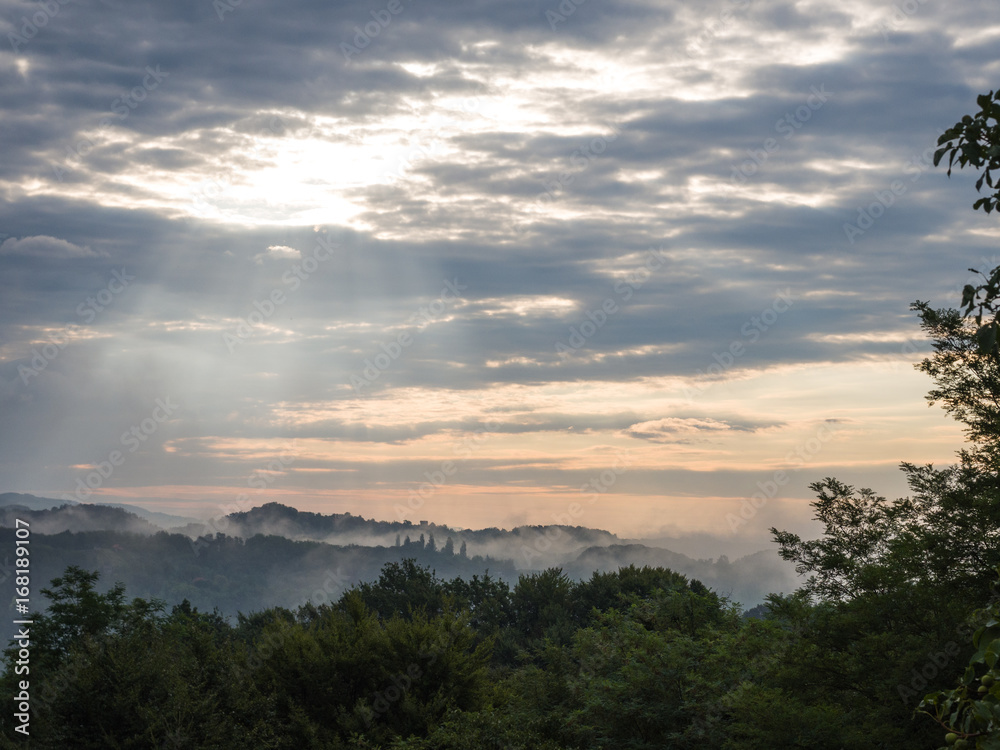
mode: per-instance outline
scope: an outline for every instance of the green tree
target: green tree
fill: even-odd
[[[934,166],[938,165],[945,156],[949,157],[947,173],[950,177],[955,162],[961,168],[968,166],[983,170],[976,184],[976,188],[980,193],[984,183],[995,192],[977,200],[973,205],[974,209],[982,209],[989,213],[1000,203],[1000,188],[995,182],[993,174],[1000,166],[1000,90],[979,95],[976,101],[981,110],[973,115],[966,115],[952,127],[946,130],[938,139],[939,148],[934,155]]]
[[[70,567],[63,576],[53,580],[48,611],[33,618],[41,627],[36,641],[41,660],[31,659],[31,687],[32,701],[31,748],[139,748],[182,747],[229,748],[245,747],[278,748],[278,739],[272,729],[267,705],[253,685],[246,682],[228,624],[216,613],[202,614],[183,601],[166,617],[161,603],[135,599],[125,605],[122,586],[115,586],[107,595],[96,592],[98,574]],[[15,652],[4,652],[8,668],[3,677],[5,694],[16,687]],[[6,738],[13,737],[7,714],[0,717]]]
[[[995,596],[989,607],[974,613],[973,618],[984,622],[971,636],[972,645],[975,650],[954,689],[928,693],[919,704],[918,711],[932,718],[946,734],[943,738],[946,744],[960,748],[975,747],[981,750],[994,750],[1000,746],[1000,597]]]
[[[384,619],[395,617],[410,617],[414,611],[424,611],[431,614],[442,612],[445,606],[445,592],[444,582],[427,566],[419,566],[413,558],[407,558],[398,563],[394,562],[387,563],[382,567],[379,578],[373,583],[364,582],[357,585],[356,589],[367,607]]]
[[[573,625],[571,596],[573,584],[560,568],[551,568],[539,573],[522,574],[514,588],[511,599],[514,625],[524,645],[536,644],[544,637],[553,639],[556,643],[568,643],[575,629]]]
[[[998,565],[996,548],[1000,537],[1000,477],[1000,370],[1000,266],[982,274],[984,283],[963,288],[962,310],[931,311],[924,303],[916,303],[927,327],[934,326],[936,355],[921,367],[935,378],[940,388],[930,396],[942,402],[947,410],[963,422],[972,447],[962,452],[960,468],[970,501],[962,508],[969,528],[979,531],[979,540],[970,543],[963,538],[971,558],[962,572],[978,581]],[[1000,748],[1000,690],[995,669],[1000,655],[1000,606],[995,593],[989,609],[974,614],[988,613],[989,619],[973,636],[974,653],[955,689],[928,694],[919,707],[948,731],[944,741],[954,747]],[[945,155],[949,155],[948,175],[955,163],[983,170],[975,184],[980,193],[984,184],[994,192],[978,199],[972,207],[990,213],[999,205],[1000,193],[993,174],[1000,165],[1000,90],[978,96],[979,113],[965,116],[939,138],[940,149],[935,153],[935,166]],[[976,693],[970,692],[977,681]]]
[[[96,590],[99,573],[84,570],[77,566],[69,566],[63,575],[52,580],[51,587],[41,589],[41,593],[51,601],[46,614],[33,614],[34,658],[39,668],[45,668],[52,662],[55,666],[67,656],[72,645],[80,642],[85,638],[95,638],[121,628],[130,612],[126,602],[124,586],[118,583],[103,595]],[[147,605],[138,600],[135,605],[140,609],[146,609]]]
[[[306,625],[277,618],[264,628],[250,648],[260,656],[253,660],[252,679],[276,707],[276,722],[291,747],[336,747],[361,736],[374,743],[386,743],[412,735],[424,737],[452,710],[475,711],[482,706],[487,687],[486,668],[489,658],[489,641],[478,643],[464,616],[448,611],[432,617],[419,610],[406,617],[380,618],[366,607],[358,590],[346,593],[338,607],[320,607],[317,617]]]
[[[968,440],[955,465],[942,468],[901,464],[912,494],[890,501],[868,489],[858,490],[831,477],[811,485],[819,498],[813,505],[825,532],[820,539],[805,541],[796,535],[771,529],[782,555],[808,577],[803,590],[804,602],[773,598],[775,609],[795,610],[803,625],[802,644],[767,688],[782,687],[806,707],[820,709],[830,700],[843,712],[841,724],[870,728],[869,743],[930,743],[926,722],[906,728],[901,713],[926,679],[920,674],[932,674],[943,685],[959,677],[966,654],[957,643],[972,609],[983,606],[992,592],[991,570],[1000,564],[1000,377],[997,341],[997,300],[1000,293],[1000,268],[983,274],[983,284],[963,289],[962,310],[933,308],[920,300],[912,305],[935,349],[917,368],[931,376],[935,384],[927,398],[964,424]],[[934,163],[949,155],[949,175],[953,165],[984,169],[975,187],[994,190],[973,206],[991,213],[1000,195],[993,175],[1000,162],[1000,92],[979,97],[980,113],[965,117],[942,135]],[[893,692],[904,700],[891,701]]]
[[[666,568],[630,565],[610,572],[594,572],[589,580],[575,585],[572,594],[573,611],[577,623],[582,626],[589,624],[594,610],[605,612],[613,608],[626,609],[632,604],[668,592],[672,618],[671,626],[689,633],[697,632],[707,622],[714,620],[722,605],[722,600],[697,580],[688,581],[686,577]]]
[[[491,577],[488,572],[481,577],[476,573],[468,580],[458,577],[443,585],[444,591],[453,598],[456,606],[467,612],[470,618],[470,625],[483,635],[491,635],[512,626],[514,622],[510,588],[506,582]]]
[[[981,110],[973,115],[966,115],[939,137],[934,159],[935,167],[948,155],[948,176],[956,163],[961,168],[970,167],[982,171],[976,183],[977,192],[981,192],[984,184],[994,192],[975,200],[973,210],[982,209],[988,214],[998,207],[1000,200],[1000,189],[993,175],[1000,166],[1000,90],[979,95],[976,101]],[[972,269],[968,270],[983,276],[983,284],[964,286],[961,304],[966,319],[975,311],[975,337],[978,353],[992,355],[994,359],[1000,358],[1000,265],[985,273]]]

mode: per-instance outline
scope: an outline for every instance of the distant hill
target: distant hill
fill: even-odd
[[[802,583],[791,565],[770,552],[758,552],[731,562],[723,556],[718,561],[698,560],[668,550],[636,544],[589,548],[562,568],[572,578],[587,578],[595,571],[609,572],[631,564],[639,566],[665,567],[700,581],[710,588],[749,608],[761,603],[768,593],[791,593]]]
[[[67,504],[67,501],[47,498],[43,498],[28,494],[16,493],[0,493],[0,507],[15,506],[23,507],[33,510],[43,510],[56,507]],[[77,504],[75,501],[69,504]]]
[[[171,529],[197,522],[197,519],[179,516],[147,510],[139,506],[119,503],[91,503],[96,505],[123,509],[140,517],[164,529]],[[35,510],[42,510],[60,507],[66,505],[81,505],[76,501],[38,497],[30,494],[14,493],[0,493],[0,508],[10,506],[20,506]]]
[[[622,539],[621,544],[639,544],[649,547],[665,549],[681,553],[696,559],[710,559],[725,555],[732,559],[744,557],[764,550],[776,555],[777,546],[769,539],[763,540],[759,538],[745,538],[732,533],[727,530],[719,533],[695,532],[682,535]]]
[[[39,592],[71,564],[101,573],[99,589],[106,592],[116,581],[125,584],[129,597],[159,598],[169,607],[185,599],[206,612],[216,608],[228,617],[276,606],[295,608],[308,599],[317,604],[333,601],[354,584],[377,579],[384,563],[413,558],[446,579],[487,573],[513,584],[518,574],[510,562],[428,550],[415,543],[398,547],[336,546],[318,542],[294,541],[278,536],[256,536],[246,540],[224,536],[194,540],[184,535],[162,531],[146,534],[114,530],[65,532],[49,535],[35,531],[41,519],[75,518],[66,512],[78,512],[92,517],[88,524],[101,519],[121,523],[122,510],[86,505],[56,510],[32,511],[31,557],[32,607],[41,611],[49,604]],[[0,585],[9,592],[14,571],[13,555],[0,554]],[[0,550],[14,549],[14,530],[4,522],[0,532]],[[0,619],[0,637],[5,643],[13,633],[10,617]]]
[[[17,518],[29,523],[32,534],[54,535],[64,532],[107,531],[127,532],[144,535],[150,535],[163,530],[144,519],[122,508],[87,504],[67,505],[60,507],[40,510],[31,510],[19,505],[10,505],[0,508],[0,527],[13,527]]]
[[[396,533],[435,533],[439,535],[450,533],[448,528],[432,524],[416,526],[411,523],[385,522],[365,519],[348,513],[327,515],[300,510],[272,501],[244,512],[235,512],[207,522],[197,522],[178,528],[179,532],[194,537],[218,533],[249,539],[257,534],[278,535],[297,541],[314,541],[331,542],[351,538],[354,543],[371,546],[392,546]]]
[[[198,522],[198,519],[153,511],[137,506],[129,504],[113,503],[98,503],[97,505],[123,509],[140,517],[164,529],[169,530],[176,529],[183,526]]]
[[[36,587],[45,585],[69,563],[103,570],[113,578],[135,586],[136,596],[159,596],[172,603],[186,597],[203,608],[217,606],[229,613],[281,604],[288,606],[330,565],[345,569],[349,583],[375,579],[383,564],[409,557],[432,566],[444,577],[467,576],[487,570],[513,584],[521,573],[559,567],[574,580],[588,580],[595,571],[609,572],[628,565],[666,567],[702,583],[748,608],[761,603],[767,593],[790,592],[799,584],[793,568],[772,552],[759,552],[730,563],[724,555],[715,561],[694,558],[670,550],[639,543],[624,544],[616,535],[601,530],[566,526],[524,526],[511,529],[457,530],[431,523],[373,521],[349,514],[316,514],[273,502],[209,522],[184,525],[168,533],[126,507],[71,503],[45,509],[47,499],[9,493],[0,496],[0,533],[9,533],[16,517],[31,522]],[[0,565],[0,584],[5,571]]]
[[[493,528],[458,531],[445,526],[423,521],[416,524],[409,521],[393,522],[371,520],[348,513],[327,515],[303,511],[273,502],[246,511],[233,513],[206,523],[197,523],[178,528],[179,532],[193,537],[221,533],[246,539],[258,534],[277,535],[299,541],[320,541],[339,545],[394,546],[398,537],[403,544],[408,536],[414,543],[422,534],[428,543],[433,536],[436,547],[440,548],[450,539],[457,550],[464,541],[469,554],[511,559],[520,569],[535,569],[553,566],[589,547],[621,543],[617,536],[607,531],[567,526],[523,526],[508,530]]]

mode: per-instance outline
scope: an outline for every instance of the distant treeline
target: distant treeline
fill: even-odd
[[[316,542],[294,541],[278,536],[256,536],[245,540],[219,534],[194,540],[183,535],[158,532],[146,535],[119,531],[84,531],[50,535],[34,533],[31,538],[33,579],[41,584],[56,577],[71,564],[100,573],[103,591],[120,581],[133,596],[161,599],[171,605],[186,600],[201,610],[217,610],[226,617],[276,606],[296,608],[308,600],[316,604],[338,600],[342,593],[358,582],[377,578],[383,565],[409,557],[449,578],[488,573],[512,582],[518,575],[510,561],[463,557],[457,552],[431,549],[417,541],[402,547],[337,546]],[[0,568],[0,586],[12,592],[13,561],[10,557]],[[0,528],[0,550],[14,550],[14,528]],[[8,617],[0,622],[0,637],[9,638],[14,629]],[[129,515],[117,510],[83,506],[75,510],[115,511],[115,517]],[[37,608],[47,605],[36,593]]]
[[[513,584],[519,574],[559,566],[573,579],[584,580],[595,571],[612,571],[631,564],[666,567],[696,579],[749,607],[761,603],[769,592],[793,590],[797,584],[793,569],[771,552],[760,552],[735,561],[696,560],[669,550],[637,544],[623,544],[609,532],[573,526],[518,527],[514,529],[453,530],[443,526],[374,521],[347,514],[318,515],[272,502],[204,524],[175,528],[168,532],[124,509],[85,504],[31,510],[22,506],[0,507],[0,552],[7,548],[17,518],[29,523],[38,555],[32,560],[47,581],[72,564],[101,572],[105,587],[119,580],[136,596],[161,598],[173,605],[186,598],[201,609],[217,607],[226,615],[276,606],[296,607],[308,598],[319,605],[357,582],[375,580],[383,564],[411,557],[449,578],[487,572]],[[11,571],[0,559],[0,586]],[[10,628],[0,620],[0,637]],[[44,504],[43,498],[16,496]]]

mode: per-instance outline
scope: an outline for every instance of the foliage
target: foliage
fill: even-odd
[[[917,301],[912,308],[918,311],[924,331],[933,340],[934,354],[918,364],[918,368],[934,379],[935,386],[926,397],[930,403],[940,403],[947,413],[963,424],[971,446],[960,454],[963,464],[969,468],[968,482],[977,482],[982,489],[991,484],[995,488],[997,458],[1000,453],[1000,362],[997,358],[983,355],[980,335],[960,312],[952,309],[934,310],[926,303]]]
[[[31,747],[202,747],[206,748],[469,747],[573,747],[575,742],[634,735],[636,716],[659,713],[683,724],[683,714],[669,707],[658,708],[664,669],[671,664],[677,680],[694,666],[678,644],[694,645],[699,632],[724,619],[739,620],[713,592],[666,569],[630,568],[576,585],[556,569],[523,576],[514,590],[488,576],[442,581],[429,569],[408,561],[386,564],[378,580],[346,591],[334,604],[304,605],[295,612],[280,607],[239,616],[235,625],[217,613],[202,613],[185,600],[166,614],[162,602],[126,598],[120,583],[100,594],[98,573],[72,567],[52,582],[48,612],[34,614]],[[646,654],[633,667],[601,666],[617,687],[609,691],[602,687],[589,652],[598,639],[623,652],[634,648]],[[4,690],[16,694],[17,644],[5,651]],[[0,718],[5,745],[17,746],[10,715]],[[632,718],[624,722],[614,701],[631,693]],[[491,660],[496,641],[508,644],[503,660]],[[579,725],[584,715],[608,724],[601,729]],[[663,722],[648,720],[651,733]]]
[[[969,660],[968,666],[957,681],[958,687],[951,690],[938,691],[927,694],[917,707],[920,712],[929,716],[945,731],[944,743],[959,749],[975,747],[979,750],[997,750],[1000,746],[1000,601],[994,599],[990,608],[976,614],[989,619],[973,633],[972,644],[976,651]]]
[[[938,138],[939,149],[934,154],[934,165],[938,166],[945,155],[949,157],[947,173],[949,177],[956,160],[960,169],[968,166],[984,170],[975,185],[978,192],[984,184],[996,190],[993,194],[979,199],[973,205],[974,209],[982,209],[989,213],[1000,203],[1000,189],[995,183],[993,174],[1000,166],[1000,90],[979,95],[976,101],[981,110],[974,115],[966,115]]]
[[[945,155],[949,157],[947,174],[950,176],[955,163],[962,169],[967,166],[983,170],[976,183],[977,192],[981,192],[984,184],[994,191],[990,194],[977,199],[973,205],[974,210],[982,209],[988,214],[998,207],[1000,200],[1000,187],[997,183],[994,174],[1000,166],[1000,90],[979,95],[976,101],[981,110],[973,115],[966,115],[952,127],[946,130],[938,139],[939,148],[934,154],[934,166],[938,165]],[[966,284],[961,302],[966,319],[975,311],[975,335],[978,354],[989,354],[995,360],[1000,358],[1000,270],[999,266],[986,273],[973,269],[968,270],[983,277],[984,283],[977,285]],[[982,321],[992,315],[992,320]]]

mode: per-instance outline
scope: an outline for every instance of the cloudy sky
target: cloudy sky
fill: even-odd
[[[562,0],[345,0],[340,2],[0,0],[0,490],[137,503],[194,516],[275,500],[309,510],[479,526],[565,521],[635,536],[695,532],[766,539],[768,526],[808,529],[810,483],[828,475],[890,495],[905,494],[899,461],[948,463],[963,441],[959,427],[923,399],[931,383],[911,365],[930,350],[907,306],[917,298],[954,306],[970,266],[996,266],[995,219],[972,212],[974,174],[946,175],[929,164],[936,138],[997,83],[1000,8],[994,3],[891,2]],[[757,491],[759,510],[735,517]]]

